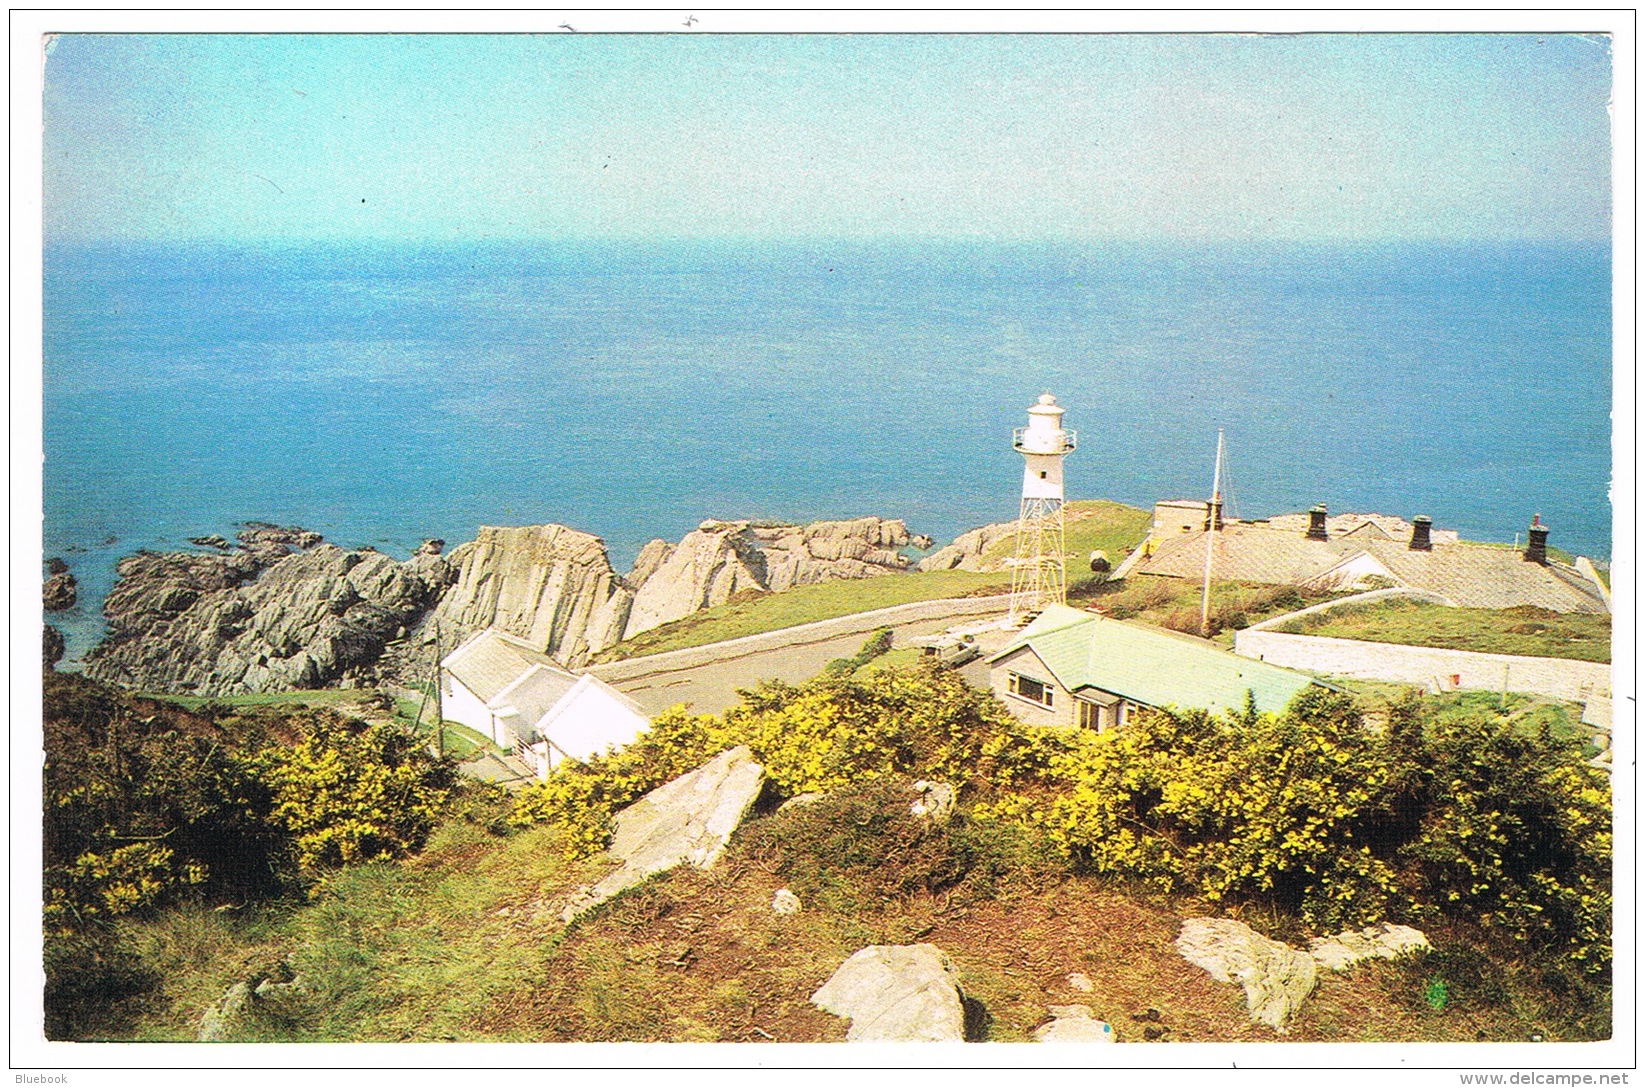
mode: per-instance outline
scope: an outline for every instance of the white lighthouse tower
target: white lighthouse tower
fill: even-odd
[[[1012,572],[1010,620],[1021,623],[1051,603],[1066,603],[1064,519],[1063,457],[1076,447],[1076,432],[1062,429],[1063,409],[1051,394],[1043,394],[1029,410],[1030,424],[1013,432],[1013,448],[1023,455],[1025,466]]]

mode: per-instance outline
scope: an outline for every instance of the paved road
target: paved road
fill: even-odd
[[[831,637],[825,628],[817,641],[809,641],[807,629],[818,625],[789,629],[790,644],[746,652],[734,646],[719,660],[686,662],[677,667],[630,677],[609,677],[609,682],[636,700],[649,716],[673,705],[686,702],[698,713],[718,713],[738,702],[738,690],[752,687],[763,679],[780,679],[794,684],[815,677],[831,660],[856,654],[869,634],[861,630]],[[907,622],[883,624],[893,629],[893,647],[907,646],[917,636],[939,633],[953,625],[978,623],[985,616],[921,618]],[[966,668],[967,678],[977,683],[978,662]],[[979,674],[983,687],[987,685],[985,665]],[[1003,605],[996,614],[1003,616]]]

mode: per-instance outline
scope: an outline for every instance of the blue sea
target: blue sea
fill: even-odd
[[[59,619],[75,656],[96,641],[116,559],[140,548],[173,548],[250,518],[306,526],[341,544],[406,555],[427,536],[461,543],[481,524],[562,523],[603,536],[620,571],[651,537],[676,539],[706,517],[807,520],[877,513],[939,539],[1015,515],[1021,467],[1009,439],[1040,392],[1055,393],[1080,441],[1066,468],[1070,496],[1140,504],[1209,492],[1218,427],[1226,428],[1230,512],[1248,518],[1310,507],[1428,516],[1468,538],[1509,542],[1539,512],[1559,547],[1604,558],[1611,548],[1611,332],[1609,251],[1600,247],[1450,247],[851,245],[769,246],[127,247],[47,248],[45,281],[44,554],[64,556],[81,582],[82,604]]]

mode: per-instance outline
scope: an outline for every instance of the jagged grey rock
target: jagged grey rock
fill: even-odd
[[[1310,954],[1320,966],[1333,971],[1347,971],[1354,963],[1373,958],[1391,958],[1432,948],[1424,932],[1409,926],[1384,923],[1355,931],[1348,930],[1329,937],[1317,937],[1310,940]]]
[[[657,788],[617,814],[609,854],[623,864],[592,887],[581,889],[561,914],[566,923],[595,906],[656,874],[686,863],[705,870],[717,860],[735,830],[758,797],[764,782],[764,772],[745,745],[721,753],[701,766]]]
[[[782,916],[797,914],[801,909],[801,901],[793,892],[786,888],[782,888],[775,892],[772,900],[771,909],[773,913]]]
[[[1207,971],[1217,981],[1238,983],[1243,987],[1252,1019],[1282,1032],[1317,982],[1316,964],[1310,955],[1259,934],[1236,920],[1203,917],[1185,919],[1175,947],[1184,958]]]
[[[1048,1006],[1053,1018],[1051,1022],[1034,1030],[1032,1036],[1038,1043],[1112,1043],[1116,1041],[1112,1027],[1106,1022],[1096,1019],[1091,1008],[1084,1005]]]
[[[73,575],[66,572],[51,573],[44,581],[42,593],[43,606],[46,611],[62,611],[73,607],[77,601],[77,581]]]
[[[911,814],[939,824],[947,821],[954,813],[956,797],[954,787],[948,783],[919,780],[913,783],[913,788],[920,796],[910,807]]]
[[[345,551],[307,531],[258,525],[241,532],[242,546],[231,554],[139,553],[118,564],[120,578],[103,607],[110,635],[87,656],[86,673],[96,679],[146,690],[210,695],[320,687],[337,681],[373,681],[379,657],[397,630],[427,609],[449,583],[449,568],[438,556],[418,555],[402,564],[372,549]]]
[[[1014,533],[1017,524],[1013,521],[993,524],[974,529],[960,535],[951,543],[919,561],[917,568],[922,571],[938,571],[956,569],[971,571],[990,571],[1006,569],[1002,559],[985,559],[983,553],[996,542]]]
[[[779,814],[798,808],[808,807],[816,804],[825,798],[825,794],[818,792],[806,792],[795,796],[781,803],[776,810]]]
[[[930,547],[930,538],[910,534],[902,521],[867,517],[843,521],[819,521],[804,525],[764,525],[746,521],[706,520],[674,546],[659,539],[646,544],[627,579],[636,594],[625,632],[626,638],[721,603],[744,591],[779,592],[796,586],[838,579],[855,579],[911,569],[912,563],[899,549]]]
[[[552,524],[521,527],[481,527],[476,540],[461,545],[439,561],[449,563],[455,581],[431,613],[411,631],[408,641],[423,652],[415,658],[424,673],[432,658],[436,632],[447,652],[478,631],[492,626],[524,639],[563,662],[574,667],[621,639],[633,595],[610,565],[604,543],[596,536]],[[415,665],[401,670],[402,676],[420,671]]]
[[[45,668],[52,669],[64,657],[66,650],[66,643],[61,633],[49,625],[43,625],[43,663]]]
[[[860,950],[847,959],[809,1000],[823,1010],[852,1020],[847,1036],[849,1042],[964,1042],[964,1006],[956,968],[948,956],[929,943],[907,946],[871,946]]]

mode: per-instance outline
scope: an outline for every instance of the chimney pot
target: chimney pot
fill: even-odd
[[[1307,539],[1326,540],[1328,536],[1326,527],[1327,507],[1323,504],[1318,504],[1309,511],[1309,527],[1306,534]]]
[[[1431,533],[1432,519],[1425,515],[1419,515],[1413,519],[1413,531],[1409,546],[1409,550],[1432,551]]]
[[[1548,527],[1540,522],[1540,515],[1535,515],[1529,528],[1527,546],[1523,554],[1524,561],[1547,565],[1546,543],[1549,531]]]

